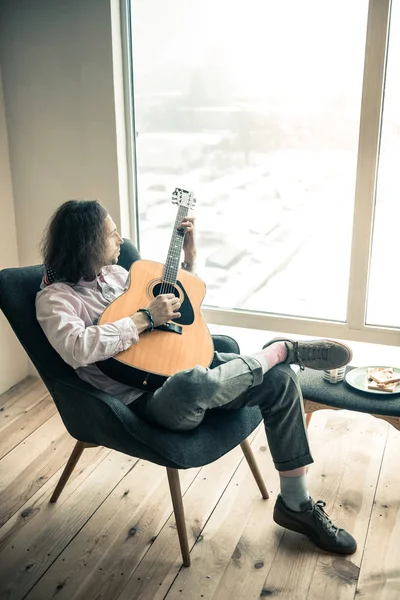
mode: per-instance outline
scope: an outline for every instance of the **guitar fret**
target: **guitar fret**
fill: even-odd
[[[177,280],[177,276],[179,268],[179,261],[183,243],[184,235],[183,233],[178,231],[177,228],[183,219],[188,213],[190,207],[179,206],[173,231],[171,236],[171,240],[163,274],[163,281],[171,285],[175,285]]]

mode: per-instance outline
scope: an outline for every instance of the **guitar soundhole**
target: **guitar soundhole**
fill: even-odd
[[[187,295],[183,286],[180,281],[177,281],[176,285],[166,284],[160,281],[151,286],[151,291],[150,296],[153,298],[161,294],[169,293],[173,293],[176,297],[180,299],[181,307],[179,310],[181,317],[172,321],[184,325],[189,325],[193,323],[194,319],[194,311],[191,302]]]
[[[179,289],[175,286],[170,284],[166,284],[166,283],[160,281],[160,282],[154,285],[152,289],[152,296],[155,297],[161,294],[174,293],[175,297],[179,298],[183,295],[182,294]]]

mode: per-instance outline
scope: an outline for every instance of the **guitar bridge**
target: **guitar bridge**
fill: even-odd
[[[171,322],[160,325],[154,329],[157,329],[163,331],[167,331],[172,333],[176,333],[180,335],[182,334],[182,328],[181,326]]]

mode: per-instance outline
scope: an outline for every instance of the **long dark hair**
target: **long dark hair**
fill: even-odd
[[[89,281],[94,279],[100,267],[106,244],[106,229],[104,221],[108,214],[106,209],[96,200],[69,200],[61,205],[53,215],[48,224],[41,245],[41,250],[45,266],[53,271],[58,281],[64,281],[75,284],[82,278]]]

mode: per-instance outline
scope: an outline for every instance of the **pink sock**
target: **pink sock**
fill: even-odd
[[[287,357],[288,353],[287,348],[284,342],[277,342],[272,344],[266,348],[258,352],[251,354],[255,359],[259,361],[262,367],[264,373],[276,365],[285,361]]]

